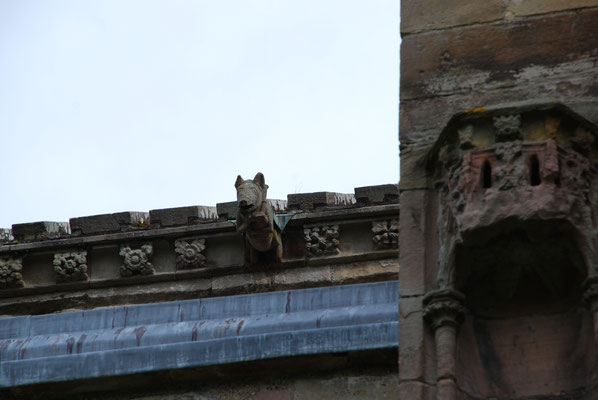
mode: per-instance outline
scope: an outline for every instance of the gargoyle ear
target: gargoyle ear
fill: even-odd
[[[244,182],[243,178],[239,175],[238,174],[235,184],[235,188],[237,188]]]
[[[262,187],[266,187],[264,175],[260,172],[258,172],[255,177],[254,176],[253,182]]]

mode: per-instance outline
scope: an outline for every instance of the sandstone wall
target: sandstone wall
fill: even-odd
[[[470,0],[443,1],[439,0],[403,0],[401,6],[401,32],[400,141],[401,157],[400,201],[401,205],[400,244],[401,285],[399,322],[400,360],[399,375],[401,399],[436,399],[436,365],[433,334],[424,321],[422,303],[423,295],[434,289],[438,256],[437,230],[439,196],[426,173],[425,157],[453,115],[467,111],[475,112],[505,104],[561,102],[592,123],[598,123],[598,0],[549,1],[493,0],[482,2]]]

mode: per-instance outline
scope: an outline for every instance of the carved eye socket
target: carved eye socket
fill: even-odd
[[[485,188],[490,188],[492,185],[492,173],[491,166],[488,160],[486,160],[483,165],[482,168],[481,174],[482,182],[482,187]]]
[[[539,161],[537,155],[535,155],[535,154],[531,156],[530,161],[530,182],[531,186],[537,186],[541,184],[540,166]]]

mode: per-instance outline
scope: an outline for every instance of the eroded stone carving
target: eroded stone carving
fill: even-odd
[[[89,279],[87,272],[87,251],[83,250],[79,251],[63,252],[54,254],[53,264],[57,283],[76,281],[84,281]]]
[[[206,247],[205,244],[205,239],[180,239],[175,241],[175,253],[177,254],[176,263],[177,269],[191,269],[205,267],[206,265],[206,258],[203,253]]]
[[[518,114],[514,114],[512,115],[501,115],[493,117],[493,123],[496,130],[497,141],[513,140],[519,137],[521,121],[521,116]]]
[[[22,258],[4,257],[0,259],[0,289],[15,288],[23,287],[25,286],[23,278],[21,273],[22,271]]]
[[[304,229],[304,236],[306,245],[307,255],[311,257],[314,257],[340,254],[339,243],[339,225],[323,225]]]
[[[236,224],[237,231],[243,234],[245,241],[245,260],[248,265],[281,263],[283,254],[282,243],[280,233],[274,223],[274,213],[271,205],[266,201],[268,185],[265,184],[265,179],[263,173],[257,173],[253,180],[245,180],[239,175],[235,183],[237,191],[237,200],[238,210]]]
[[[373,242],[376,249],[394,249],[398,248],[398,236],[399,228],[398,219],[391,219],[393,220],[376,221],[372,222]]]
[[[541,242],[540,233],[555,229],[570,230],[578,233],[565,236],[575,242],[583,257],[583,263],[574,264],[583,276],[586,269],[598,272],[596,229],[593,222],[597,218],[595,196],[592,188],[596,183],[596,168],[590,161],[592,148],[578,146],[580,134],[584,143],[592,143],[587,132],[589,128],[575,128],[574,122],[567,122],[567,127],[574,126],[568,131],[558,128],[553,115],[544,117],[520,114],[493,116],[494,132],[485,131],[481,123],[476,125],[469,120],[463,123],[469,135],[462,134],[464,127],[456,127],[452,137],[436,148],[438,170],[444,171],[442,180],[434,184],[441,189],[441,202],[439,206],[438,233],[440,238],[438,283],[440,288],[454,287],[458,279],[456,275],[456,251],[459,246],[486,246],[486,253],[492,252],[490,237],[499,224],[522,230],[535,242]],[[522,131],[522,120],[528,117],[526,130]],[[529,272],[535,275],[543,273],[539,270]]]
[[[123,258],[123,263],[120,269],[120,273],[122,277],[127,277],[135,275],[152,275],[155,271],[151,261],[153,253],[153,245],[146,243],[137,248],[133,248],[129,245],[122,245],[119,253]]]

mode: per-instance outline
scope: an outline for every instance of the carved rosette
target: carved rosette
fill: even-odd
[[[391,219],[393,220],[376,221],[372,222],[372,228],[373,238],[372,238],[375,248],[379,250],[386,249],[394,249],[398,248],[398,236],[399,228],[398,219]]]
[[[153,265],[151,264],[151,260],[153,253],[153,246],[149,243],[134,249],[129,245],[122,245],[119,253],[123,259],[123,263],[120,269],[120,273],[122,277],[127,277],[135,275],[152,275],[155,271]]]
[[[304,236],[306,244],[307,255],[310,257],[314,257],[330,255],[336,255],[340,254],[339,243],[339,225],[323,225],[304,229]]]
[[[456,290],[448,289],[443,289],[428,293],[423,299],[424,305],[423,316],[434,331],[441,326],[449,325],[457,328],[463,322],[466,312],[466,308],[462,305],[464,301],[464,295]]]
[[[22,272],[22,258],[4,257],[6,258],[0,258],[0,289],[17,288],[24,287],[25,285],[21,272]]]
[[[205,239],[198,239],[182,240],[175,240],[176,265],[178,269],[191,269],[205,267],[206,265],[206,258],[203,253],[206,247],[205,244]]]
[[[85,281],[89,279],[87,272],[87,251],[77,251],[57,253],[54,256],[53,264],[57,283],[77,281]]]

